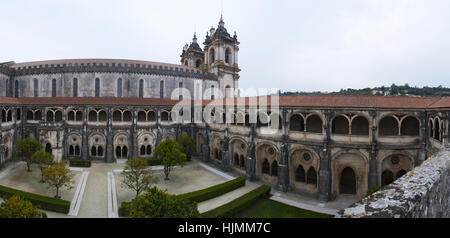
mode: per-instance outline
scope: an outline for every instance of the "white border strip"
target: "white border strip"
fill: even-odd
[[[215,174],[228,180],[232,180],[236,178],[235,177],[227,174],[216,169],[212,167],[201,162],[198,163],[198,164],[205,169]]]
[[[107,174],[108,182],[108,217],[111,218],[119,218],[118,213],[117,200],[115,182],[114,175],[112,172],[108,172]]]
[[[78,185],[73,199],[72,200],[70,208],[68,215],[71,216],[78,216],[78,213],[80,208],[84,193],[88,177],[89,173],[90,172],[82,172],[82,175],[80,181]]]

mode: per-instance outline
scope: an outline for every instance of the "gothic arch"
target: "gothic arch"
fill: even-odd
[[[332,189],[333,193],[337,196],[343,194],[349,194],[349,190],[353,191],[354,188],[355,193],[351,195],[355,195],[358,199],[364,197],[367,191],[368,183],[369,164],[369,160],[366,155],[356,150],[351,150],[349,151],[343,150],[334,154],[331,161],[332,171]],[[349,180],[351,180],[351,170],[354,174],[355,183],[353,188],[344,187],[346,191],[341,191],[343,185],[345,186],[349,186]]]
[[[293,188],[311,193],[316,193],[318,190],[317,184],[318,178],[318,173],[320,165],[320,157],[314,150],[302,145],[295,145],[289,152],[289,170],[290,183]],[[308,183],[308,181],[315,181],[315,183]]]
[[[406,172],[411,171],[414,167],[415,162],[414,158],[410,153],[403,151],[393,151],[393,152],[382,154],[379,157],[377,162],[378,166],[378,173],[379,181],[378,181],[380,185],[386,185],[388,184],[383,184],[384,180],[383,173],[387,175],[386,170],[392,174],[392,182],[398,179],[397,174],[402,171]]]
[[[280,153],[276,145],[270,142],[260,142],[256,147],[256,174],[257,178],[272,184],[277,184],[278,180],[277,173],[279,173],[272,170],[276,170],[280,161]],[[266,169],[265,162],[270,166],[270,173],[268,174],[262,169]],[[276,165],[276,169],[275,166],[273,166]]]

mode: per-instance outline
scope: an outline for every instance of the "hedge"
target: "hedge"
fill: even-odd
[[[162,159],[158,158],[151,158],[149,159],[145,159],[147,162],[149,167],[150,166],[155,166],[162,165]]]
[[[254,190],[232,201],[214,209],[201,214],[200,216],[203,218],[231,218],[248,207],[253,203],[263,197],[269,195],[271,188],[266,185],[262,185]]]
[[[179,195],[176,197],[183,199],[189,199],[189,200],[197,203],[208,200],[214,198],[243,186],[245,186],[246,179],[242,177],[237,177],[239,178],[217,185],[201,190],[196,191]],[[122,202],[119,211],[119,216],[126,217],[128,212],[128,207],[131,202]]]
[[[0,197],[7,199],[15,195],[19,196],[26,200],[30,201],[34,206],[38,206],[40,209],[62,213],[67,214],[70,209],[70,202],[65,200],[48,197],[39,195],[18,190],[3,186],[0,185]]]
[[[236,179],[220,184],[201,190],[196,191],[179,195],[177,196],[180,198],[185,199],[189,199],[190,201],[194,201],[198,203],[217,197],[223,194],[227,193],[245,185],[246,178],[240,177],[236,178]]]
[[[74,167],[91,167],[91,161],[89,160],[69,160],[69,166]]]

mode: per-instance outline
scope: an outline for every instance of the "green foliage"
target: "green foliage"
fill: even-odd
[[[43,176],[44,176],[43,172],[44,168],[51,165],[54,161],[54,157],[53,155],[48,153],[43,150],[40,150],[38,151],[32,155],[31,160],[32,163],[38,164],[39,167],[41,171],[41,181],[39,182],[43,182],[44,180]]]
[[[377,185],[374,185],[367,191],[366,196],[367,197],[378,191],[382,189],[384,187],[381,187]]]
[[[70,159],[69,162],[69,166],[72,167],[78,167],[87,168],[91,167],[91,161],[89,160],[82,160]]]
[[[333,218],[333,215],[324,214],[302,209],[284,204],[267,198],[268,199],[262,199],[262,201],[253,206],[239,214],[236,218]]]
[[[32,138],[26,138],[20,140],[16,142],[15,147],[15,155],[24,159],[27,163],[27,171],[31,173],[31,171],[30,167],[32,163],[31,158],[33,154],[42,149],[42,145],[36,140]]]
[[[185,133],[184,133],[178,137],[177,141],[181,147],[181,151],[185,154],[186,154],[187,160],[190,161],[193,155],[194,156],[196,154],[197,148],[196,142],[194,138]]]
[[[162,159],[158,158],[150,158],[148,159],[144,159],[147,161],[147,165],[150,166],[155,166],[162,165]]]
[[[15,195],[11,197],[8,200],[1,204],[0,209],[0,218],[45,218],[47,217],[45,213],[39,211],[37,207],[33,206],[32,203],[20,197],[20,196]]]
[[[70,208],[70,202],[65,200],[57,199],[49,197],[39,195],[26,192],[3,186],[0,185],[0,197],[7,199],[15,195],[17,195],[30,202],[35,206],[37,206],[41,209],[67,214]]]
[[[168,177],[170,173],[174,166],[179,165],[183,167],[186,163],[186,154],[182,153],[182,149],[180,145],[175,140],[169,139],[164,141],[157,146],[155,150],[155,154],[156,154],[158,158],[162,159],[162,164],[164,167],[164,173],[166,176],[166,180],[170,179]]]
[[[245,186],[245,178],[241,177],[240,177],[233,180],[207,188],[205,189],[192,192],[179,195],[178,196],[179,198],[186,199],[197,202],[197,203],[211,199],[219,196],[234,190],[240,187]]]
[[[146,160],[137,158],[133,158],[128,160],[127,160],[126,164],[123,170],[122,175],[123,175],[122,186],[127,188],[136,192],[136,198],[144,191],[149,189],[153,183],[157,183],[157,179],[152,176],[151,170],[147,168],[148,164]]]
[[[59,193],[59,192],[61,188],[65,188],[69,190],[73,188],[73,179],[74,175],[70,172],[70,170],[67,166],[66,161],[61,161],[63,162],[53,164],[53,165],[49,167],[44,169],[44,182],[47,183],[48,187],[54,189],[56,193],[54,198],[60,198]]]
[[[262,185],[254,190],[232,201],[214,209],[201,214],[200,216],[203,218],[232,218],[238,213],[245,209],[255,202],[261,198],[269,195],[271,188],[266,185]]]
[[[188,200],[177,198],[177,196],[168,194],[164,191],[160,190],[154,187],[147,191],[147,193],[138,196],[134,201],[130,203],[128,207],[129,213],[129,218],[191,218],[196,217],[199,215],[197,207],[197,203]]]

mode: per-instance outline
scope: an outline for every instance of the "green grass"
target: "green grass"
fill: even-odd
[[[331,215],[318,213],[311,211],[306,210],[291,206],[272,200],[268,199],[264,199],[253,206],[249,208],[245,211],[238,215],[239,218],[332,218],[335,216]]]

